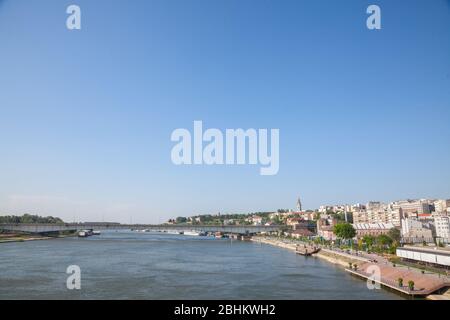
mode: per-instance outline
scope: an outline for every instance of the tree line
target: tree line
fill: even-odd
[[[63,223],[65,222],[61,219],[57,217],[50,216],[44,217],[36,215],[25,214],[21,216],[12,215],[4,216],[0,216],[0,223],[47,223],[54,224]]]

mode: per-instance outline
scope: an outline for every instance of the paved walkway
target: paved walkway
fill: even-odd
[[[358,266],[358,270],[346,270],[352,273],[367,278],[371,276],[367,269],[371,266],[376,265],[380,268],[381,276],[381,284],[410,295],[428,295],[444,287],[450,287],[450,278],[428,273],[423,274],[415,269],[410,269],[406,267],[394,267],[387,263],[375,263],[369,262]],[[414,290],[409,290],[408,283],[410,280],[414,281]],[[403,278],[403,286],[398,286],[398,279]]]

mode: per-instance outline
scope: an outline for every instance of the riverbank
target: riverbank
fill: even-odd
[[[403,271],[403,274],[397,274],[403,268],[391,266],[387,259],[381,257],[376,257],[377,262],[374,262],[374,256],[372,255],[366,256],[347,253],[343,251],[331,250],[326,248],[322,248],[319,252],[314,254],[314,256],[327,261],[331,263],[343,267],[348,273],[350,264],[364,271],[369,266],[376,264],[381,268],[385,278],[392,283],[395,283],[399,277],[407,279],[413,279],[416,284],[423,287],[423,291],[425,292],[427,288],[439,287],[440,280],[434,279],[435,277],[428,275],[425,276],[420,273],[420,270],[409,270],[413,268],[405,267],[408,269]],[[294,242],[290,240],[286,240],[277,238],[261,237],[256,236],[252,238],[252,241],[266,244],[290,250],[296,252],[297,244],[304,244],[301,242]],[[434,300],[450,300],[450,288],[443,294],[430,294],[431,290],[425,293],[424,295],[427,299]],[[396,274],[391,275],[396,272]]]
[[[267,238],[265,237],[261,237],[255,236],[251,238],[251,241],[262,243],[279,247],[290,250],[295,252],[296,250],[296,244],[293,244],[285,242],[281,240]]]
[[[370,261],[368,258],[356,256],[342,252],[339,252],[327,249],[322,248],[319,252],[314,254],[313,256],[320,258],[329,262],[340,266],[346,269],[349,265],[349,263],[356,264],[366,263]],[[252,238],[252,241],[266,244],[271,245],[290,250],[296,253],[297,243],[293,243],[286,240],[282,240],[274,238],[262,237],[257,236]]]
[[[3,234],[0,238],[0,244],[3,243],[25,242],[30,241],[48,240],[53,239],[59,239],[63,238],[76,236],[76,234],[68,234],[52,236],[27,235],[25,234],[13,234],[9,235],[7,234]]]

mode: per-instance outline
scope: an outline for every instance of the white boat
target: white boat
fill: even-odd
[[[83,231],[79,231],[78,233],[78,237],[88,237],[88,236],[87,232]]]
[[[92,230],[81,230],[78,232],[78,236],[81,237],[88,237],[93,235],[93,234]]]
[[[97,230],[95,230],[91,233],[94,235],[101,235],[101,232]]]
[[[196,231],[186,231],[185,230],[184,235],[195,236],[200,236],[201,233]]]

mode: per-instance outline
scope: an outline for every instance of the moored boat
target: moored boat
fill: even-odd
[[[88,236],[87,232],[83,231],[79,231],[78,233],[78,237],[88,237]]]
[[[196,231],[186,231],[185,230],[184,235],[195,236],[199,236],[200,234],[200,232]]]

